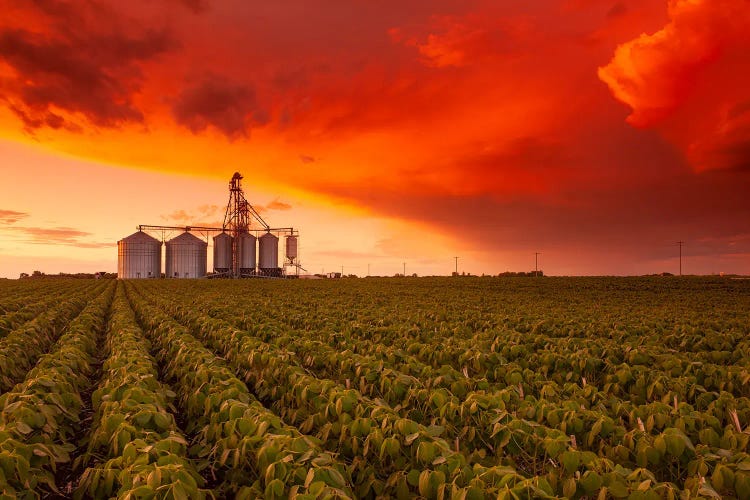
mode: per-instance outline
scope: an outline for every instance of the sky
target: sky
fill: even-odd
[[[222,222],[232,173],[242,172],[247,196],[272,226],[298,228],[301,261],[308,271],[382,275],[407,274],[448,274],[455,269],[475,274],[533,270],[537,251],[540,269],[551,275],[624,275],[679,271],[679,241],[683,241],[683,271],[691,274],[750,273],[750,57],[750,6],[746,0],[490,0],[289,0],[268,3],[252,0],[0,1],[0,277],[16,277],[22,272],[116,271],[116,241],[132,233],[138,224],[192,225]]]

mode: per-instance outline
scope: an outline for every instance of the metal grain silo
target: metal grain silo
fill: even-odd
[[[118,278],[123,279],[152,278],[159,278],[161,275],[161,249],[162,243],[156,239],[141,231],[139,231],[117,242],[118,246]]]
[[[207,243],[187,232],[186,232],[166,242],[166,276],[169,278],[197,278],[206,276],[207,258]]]
[[[228,233],[223,232],[213,238],[213,262],[214,272],[221,273],[228,272],[232,267],[232,247],[233,239]]]
[[[258,239],[259,245],[259,267],[264,274],[274,274],[278,268],[278,237],[270,233],[265,233]]]
[[[256,242],[257,238],[253,235],[249,233],[242,233],[239,237],[238,245],[237,245],[239,254],[240,272],[243,274],[250,274],[256,269]]]
[[[287,236],[285,241],[286,245],[286,257],[290,262],[294,262],[296,260],[297,256],[298,241],[296,236]]]

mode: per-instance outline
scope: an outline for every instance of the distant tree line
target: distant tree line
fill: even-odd
[[[537,271],[521,272],[512,272],[508,271],[498,274],[498,277],[527,277],[544,276],[542,269]]]
[[[117,273],[100,272],[92,273],[65,273],[61,272],[56,274],[47,274],[40,271],[36,270],[29,274],[24,272],[20,273],[19,279],[38,279],[61,278],[88,279],[117,279]]]

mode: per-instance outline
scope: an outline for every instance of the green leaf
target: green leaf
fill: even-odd
[[[407,475],[407,480],[410,485],[414,487],[418,487],[419,485],[420,475],[420,471],[415,469],[411,469]]]
[[[601,488],[603,481],[602,477],[594,471],[587,471],[581,476],[580,482],[583,487],[587,493],[593,493]]]
[[[560,454],[559,459],[568,474],[571,474],[577,470],[580,464],[580,456],[578,452],[572,451],[567,451]]]
[[[608,490],[611,495],[615,498],[624,498],[629,495],[629,491],[627,487],[624,483],[618,481],[614,481],[608,486]]]

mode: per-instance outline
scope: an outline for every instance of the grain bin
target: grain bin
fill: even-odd
[[[139,231],[117,242],[118,248],[118,278],[123,279],[152,278],[159,278],[161,275],[161,249],[162,243],[156,239],[141,231]]]
[[[239,254],[238,258],[239,260],[240,274],[252,274],[256,267],[256,237],[249,233],[242,233],[239,237],[238,245],[237,245]]]
[[[231,270],[232,266],[232,250],[233,238],[228,234],[223,232],[213,238],[213,264],[214,272],[219,273],[225,273]]]
[[[207,243],[187,232],[186,232],[170,240],[166,244],[166,276],[169,278],[197,278],[206,276],[207,258]]]
[[[278,267],[278,237],[270,233],[264,233],[259,239],[259,267],[264,274],[275,274]]]

